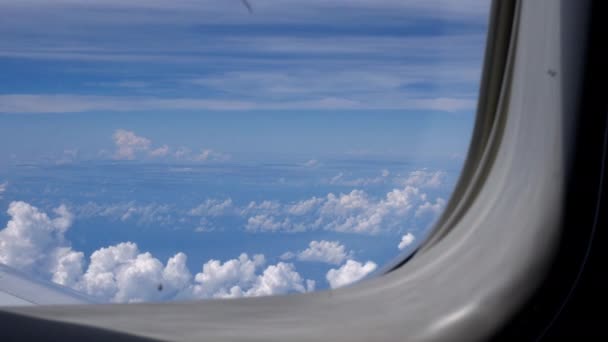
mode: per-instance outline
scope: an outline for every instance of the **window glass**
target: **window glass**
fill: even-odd
[[[33,277],[72,288],[100,301],[121,302],[184,300],[297,293],[345,286],[359,280],[398,256],[408,255],[423,241],[449,198],[465,156],[473,126],[485,40],[489,1],[315,0],[240,0],[118,1],[0,1],[0,262]]]

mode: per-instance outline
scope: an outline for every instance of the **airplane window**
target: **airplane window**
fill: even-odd
[[[0,238],[0,264],[32,279],[76,291],[97,302],[169,301],[301,293],[347,286],[367,276],[395,258],[409,255],[423,242],[448,201],[466,155],[474,121],[490,1],[339,0],[115,1],[32,0],[0,3]]]

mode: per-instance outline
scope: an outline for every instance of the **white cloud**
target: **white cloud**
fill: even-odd
[[[314,290],[314,282],[304,279],[296,272],[293,264],[281,262],[267,267],[260,275],[256,275],[256,270],[264,265],[265,259],[263,255],[254,255],[252,259],[246,254],[241,254],[238,259],[229,260],[223,263],[217,260],[212,260],[203,265],[203,271],[195,276],[195,281],[191,289],[192,295],[196,298],[224,298],[248,296],[263,296],[288,293],[289,292],[304,292]]]
[[[440,198],[436,198],[435,203],[426,202],[419,206],[416,211],[415,216],[419,218],[422,217],[429,217],[432,219],[436,218],[441,212],[445,206],[446,203],[444,199]]]
[[[160,147],[150,151],[148,154],[152,157],[164,157],[168,155],[170,151],[170,149],[168,145],[164,145]]]
[[[203,162],[213,161],[218,162],[222,162],[227,161],[231,159],[230,155],[218,152],[211,149],[202,149],[200,153],[194,156],[193,159],[194,161]]]
[[[243,295],[242,288],[247,288],[252,286],[256,279],[256,269],[264,265],[265,259],[263,255],[254,255],[252,259],[246,254],[243,253],[236,259],[229,260],[223,263],[218,260],[211,260],[204,264],[202,271],[195,276],[195,281],[192,290],[192,294],[198,298],[209,298],[214,297],[218,298],[227,297],[239,297]]]
[[[425,169],[410,172],[408,176],[404,179],[397,180],[402,184],[418,187],[435,188],[441,186],[446,175],[445,171],[429,171]]]
[[[172,270],[179,270],[180,255],[176,255],[167,267],[168,271],[164,272],[165,266],[149,253],[140,253],[137,244],[130,242],[126,242],[96,250],[91,256],[88,268],[76,285],[77,289],[94,296],[115,302],[137,302],[163,299],[165,293],[170,291],[170,284],[179,283],[179,279],[188,275],[176,276]],[[163,285],[163,291],[159,290],[159,285]],[[171,278],[165,279],[165,275]]]
[[[445,173],[441,171],[413,171],[406,179],[400,180],[404,187],[391,189],[383,198],[376,198],[369,195],[366,191],[355,189],[348,193],[330,193],[323,197],[314,197],[294,203],[283,203],[276,201],[251,202],[248,206],[240,210],[240,215],[247,218],[246,229],[250,231],[265,232],[295,232],[319,229],[341,232],[368,234],[377,234],[383,231],[388,231],[401,228],[405,225],[417,224],[439,214],[445,205],[445,201],[439,197],[434,203],[430,203],[423,189],[427,187],[435,188],[441,185]],[[383,180],[388,179],[389,173],[385,172],[377,178]]]
[[[212,232],[216,230],[212,223],[205,217],[201,217],[199,220],[199,224],[198,225],[194,230],[194,232],[201,233],[205,233]]]
[[[319,206],[319,204],[323,202],[323,198],[312,197],[311,199],[305,200],[287,206],[287,212],[292,215],[301,216],[309,213]]]
[[[251,296],[265,296],[279,294],[285,294],[289,292],[298,292],[303,293],[308,291],[314,291],[315,285],[314,281],[308,280],[306,282],[306,287],[304,284],[304,280],[295,270],[294,264],[279,262],[278,264],[267,267],[264,271],[262,275],[258,276],[255,282],[251,288],[247,290],[246,295]]]
[[[117,149],[114,155],[116,159],[123,159],[130,160],[134,159],[137,152],[141,151],[145,151],[149,149],[151,144],[150,140],[144,137],[138,136],[133,132],[122,129],[117,129],[113,135],[113,139]]]
[[[346,253],[345,246],[336,241],[328,241],[323,240],[319,241],[311,241],[308,248],[302,251],[297,254],[297,259],[301,261],[312,261],[321,262],[338,265],[342,263],[351,253]]]
[[[281,209],[282,205],[277,201],[266,200],[259,203],[254,201],[250,202],[246,207],[241,210],[241,215],[245,215],[262,213],[266,214],[277,213]]]
[[[326,278],[329,283],[331,288],[333,289],[351,284],[361,279],[378,267],[373,261],[367,261],[364,265],[354,260],[348,260],[344,265],[337,269],[331,269],[326,273]]]
[[[118,160],[132,160],[137,158],[139,153],[146,153],[147,158],[161,158],[171,156],[177,160],[183,160],[191,162],[224,162],[231,159],[231,155],[209,149],[201,149],[200,153],[196,154],[192,153],[191,149],[183,146],[179,147],[172,153],[170,147],[166,144],[159,147],[153,148],[151,140],[145,137],[137,135],[135,132],[123,129],[117,129],[112,136],[116,149],[112,157]]]
[[[84,253],[74,251],[69,247],[56,247],[53,251],[50,258],[49,257],[50,265],[49,270],[52,275],[51,281],[59,284],[72,287],[76,284],[78,279],[83,274],[84,260]]]
[[[140,252],[136,243],[125,242],[99,249],[92,253],[86,266],[84,253],[73,250],[64,235],[72,224],[73,216],[63,205],[55,209],[56,218],[50,218],[47,214],[24,202],[11,202],[8,213],[11,218],[4,229],[0,231],[0,262],[22,270],[44,276],[57,283],[68,286],[98,298],[114,302],[134,302],[176,299],[257,296],[312,291],[315,285],[313,281],[304,279],[297,273],[293,264],[280,262],[269,266],[260,273],[256,272],[266,263],[263,255],[256,255],[251,258],[245,253],[238,258],[226,261],[211,260],[204,264],[202,271],[193,277],[186,264],[187,258],[184,253],[177,253],[164,264],[150,253]]]
[[[5,192],[8,186],[8,182],[2,182],[4,183],[0,183],[0,199],[2,199],[2,196],[4,192]]]
[[[47,214],[24,202],[11,202],[7,214],[11,217],[5,228],[0,231],[0,263],[24,270],[50,272],[48,267],[53,267],[59,271],[64,272],[61,259],[65,262],[65,258],[69,251],[60,248],[69,248],[69,244],[65,239],[64,235],[74,218],[64,205],[54,209],[56,217],[51,219]]]
[[[273,216],[266,214],[262,214],[254,216],[248,218],[247,223],[245,227],[247,231],[256,232],[256,231],[265,232],[279,232],[277,231],[290,232],[303,231],[304,227],[297,225],[292,224],[289,218],[285,218],[281,220]]]
[[[445,200],[439,197],[432,201],[422,187],[411,185],[405,185],[386,192],[383,197],[374,196],[368,192],[358,189],[345,193],[331,193],[319,197],[315,196],[295,202],[282,202],[274,200],[253,201],[245,205],[235,204],[231,198],[219,199],[208,198],[193,208],[182,210],[173,205],[158,203],[140,203],[134,202],[101,204],[90,202],[73,208],[78,218],[105,217],[125,222],[134,222],[140,225],[154,224],[167,226],[179,224],[200,232],[214,231],[214,220],[219,217],[234,218],[240,226],[250,232],[298,232],[320,230],[362,234],[376,234],[427,225],[440,214],[445,206]],[[443,171],[420,173],[414,172],[407,183],[425,186],[435,186],[436,180],[442,177]],[[391,177],[381,177],[386,180]]]
[[[408,232],[407,234],[403,235],[403,236],[399,244],[398,245],[398,249],[401,250],[405,249],[405,248],[413,243],[415,239],[415,237],[412,233]]]
[[[204,202],[189,211],[189,215],[196,216],[210,216],[215,217],[224,215],[230,212],[233,208],[233,202],[230,198],[223,201],[214,199],[208,199]]]
[[[374,201],[369,197],[367,193],[361,190],[354,190],[347,194],[334,195],[330,193],[320,209],[320,215],[315,223],[327,229],[342,232],[346,232],[376,234],[383,230],[389,229],[400,223],[399,218],[403,218],[408,215],[415,201],[420,200],[421,195],[417,189],[408,186],[403,189],[395,189],[386,194],[385,198],[378,201]]]
[[[179,293],[187,288],[190,284],[192,279],[192,275],[186,265],[187,257],[184,253],[180,252],[168,260],[167,264],[163,271],[163,278],[165,282],[163,286],[164,291],[174,291],[175,293]],[[168,289],[164,289],[165,286],[168,286]],[[168,294],[170,297],[171,293]]]

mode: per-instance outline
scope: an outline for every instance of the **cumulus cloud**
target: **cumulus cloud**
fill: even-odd
[[[408,185],[418,187],[438,188],[442,184],[446,174],[444,171],[431,171],[424,169],[420,170],[411,171],[406,178],[397,180],[404,185]]]
[[[193,277],[186,264],[188,256],[179,252],[164,263],[147,252],[141,252],[134,242],[124,242],[98,249],[91,254],[87,265],[84,253],[73,250],[64,236],[72,224],[74,217],[64,205],[54,209],[55,217],[51,218],[45,213],[25,202],[12,202],[7,212],[11,218],[4,229],[0,231],[0,262],[22,270],[42,275],[50,280],[104,300],[115,302],[134,302],[178,299],[256,296],[312,291],[315,286],[314,282],[301,277],[293,264],[281,262],[264,268],[265,260],[264,255],[255,255],[251,258],[246,254],[225,262],[210,260],[204,264],[202,270]]]
[[[422,217],[426,216],[427,217],[434,218],[438,216],[441,212],[445,206],[445,200],[441,198],[437,198],[434,203],[426,202],[419,206],[415,214],[416,217]]]
[[[338,265],[342,263],[351,253],[346,253],[345,246],[336,241],[328,241],[322,240],[320,241],[311,241],[308,248],[302,251],[297,254],[297,260],[304,261],[321,262]]]
[[[140,253],[136,244],[131,242],[127,242],[99,249],[91,255],[89,267],[82,277],[81,281],[77,284],[77,288],[96,297],[109,299],[114,302],[139,302],[139,301],[160,299],[158,284],[162,284],[163,264],[149,253]]]
[[[361,279],[378,267],[374,262],[368,261],[364,264],[361,263],[354,260],[348,260],[344,265],[336,269],[331,269],[326,273],[326,278],[329,283],[331,288],[333,289],[345,286],[353,283]]]
[[[251,288],[245,292],[247,296],[266,296],[276,294],[285,294],[289,292],[298,292],[302,293],[307,292],[314,291],[315,286],[315,282],[311,280],[304,281],[304,280],[295,270],[294,264],[279,262],[278,264],[269,266],[264,270],[263,274],[257,277],[255,282]]]
[[[224,162],[231,159],[231,155],[213,150],[204,148],[198,153],[192,153],[191,149],[183,146],[179,147],[173,151],[167,144],[154,148],[150,139],[136,134],[135,132],[123,129],[117,129],[112,136],[115,146],[115,151],[112,157],[118,160],[133,160],[141,156],[151,158],[161,158],[172,157],[178,160],[193,162]],[[104,151],[103,155],[107,155]]]
[[[346,194],[335,195],[331,192],[327,197],[320,209],[320,216],[315,223],[329,230],[345,232],[377,234],[383,229],[390,229],[400,222],[398,218],[403,218],[411,211],[415,201],[419,200],[422,195],[416,188],[408,186],[402,189],[395,189],[386,194],[385,198],[378,201],[372,200],[367,193],[361,190],[354,190]],[[389,220],[389,218],[397,218],[393,220]]]
[[[380,196],[358,189],[343,193],[332,192],[322,196],[315,196],[297,201],[285,202],[274,200],[253,201],[243,205],[235,202],[230,198],[208,198],[199,204],[189,209],[180,209],[171,204],[127,202],[111,203],[98,203],[90,202],[73,208],[77,218],[104,217],[125,222],[134,222],[139,225],[155,224],[167,226],[178,224],[202,232],[214,230],[214,225],[218,219],[228,218],[233,219],[244,229],[250,232],[288,232],[292,233],[319,230],[372,235],[386,232],[425,227],[439,215],[445,206],[445,199],[438,197],[431,201],[424,187],[418,187],[414,185],[405,185],[393,189]],[[430,172],[428,177],[415,172],[409,183],[414,184],[434,184],[435,180],[441,177],[441,172]]]
[[[319,204],[323,202],[323,198],[312,197],[311,199],[305,200],[287,206],[287,212],[292,215],[301,216],[309,213],[315,209]]]
[[[133,131],[130,131],[122,129],[119,129],[114,132],[113,137],[114,142],[116,147],[116,150],[114,155],[116,159],[131,160],[135,158],[137,152],[141,151],[145,151],[149,149],[151,144],[150,140],[144,137],[136,135]]]
[[[251,259],[247,254],[243,253],[236,259],[229,260],[223,263],[218,260],[211,260],[204,264],[202,271],[195,276],[195,282],[192,288],[192,294],[198,298],[208,298],[213,297],[218,298],[243,296],[243,288],[249,288],[256,280],[256,270],[264,265],[265,259],[263,255],[255,255]]]
[[[424,188],[434,188],[440,186],[445,174],[443,171],[429,171],[423,170],[410,173],[406,179],[402,180],[402,187],[395,188],[387,192],[384,197],[374,197],[364,190],[356,189],[346,193],[330,193],[323,197],[314,197],[297,202],[285,203],[274,201],[252,202],[238,212],[247,219],[246,226],[247,231],[266,232],[296,232],[320,229],[341,232],[368,234],[377,234],[381,232],[401,228],[408,224],[426,224],[437,216],[445,205],[445,200],[438,198],[434,202],[430,202]],[[385,169],[378,178],[383,181],[389,177],[390,173]]]
[[[53,250],[49,259],[50,263],[49,270],[52,275],[51,280],[56,283],[66,286],[74,286],[82,274],[84,265],[84,253],[80,252],[74,251],[69,247],[58,247]]]
[[[64,235],[74,218],[64,205],[54,210],[56,216],[52,218],[25,202],[11,202],[7,211],[10,218],[5,228],[0,231],[0,262],[19,269],[49,272],[49,267],[53,267],[59,270],[62,263],[59,259],[66,261],[65,257],[69,250],[58,250],[62,248],[69,248],[69,244],[65,239]]]
[[[168,155],[170,151],[170,149],[168,145],[164,145],[160,147],[152,150],[147,154],[152,157],[164,157]]]
[[[208,199],[197,207],[193,208],[189,211],[189,215],[196,216],[212,216],[212,217],[224,215],[231,211],[233,208],[233,203],[231,198],[223,200]]]
[[[265,268],[262,274],[257,275],[255,271],[265,265],[265,259],[263,255],[254,255],[251,259],[247,254],[243,253],[236,259],[229,260],[223,263],[218,260],[211,260],[204,265],[202,272],[196,275],[194,284],[191,289],[192,295],[196,298],[229,298],[247,296],[262,296],[288,293],[293,292],[305,292],[314,290],[314,283],[310,280],[305,280],[296,272],[293,264],[280,262],[275,265],[271,265]]]
[[[415,239],[415,237],[412,233],[408,232],[407,234],[403,235],[401,240],[399,244],[398,245],[398,249],[401,250],[405,249],[405,248],[413,243]]]

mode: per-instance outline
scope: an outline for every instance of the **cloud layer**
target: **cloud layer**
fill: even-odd
[[[65,234],[72,224],[73,216],[64,205],[54,209],[55,218],[24,202],[12,202],[7,212],[10,218],[5,228],[0,231],[0,262],[7,265],[42,276],[59,284],[70,287],[101,299],[116,302],[135,302],[180,299],[193,299],[272,295],[315,290],[315,282],[302,278],[291,263],[280,262],[266,267],[265,256],[242,254],[236,259],[226,261],[210,260],[203,265],[201,271],[193,276],[186,265],[187,257],[184,253],[178,253],[164,263],[147,252],[141,252],[134,242],[125,242],[99,249],[92,253],[87,263],[84,253],[73,250],[70,243],[65,238]]]
[[[205,163],[206,162],[224,162],[231,159],[231,155],[215,151],[213,149],[205,148],[201,149],[199,153],[193,153],[191,149],[181,146],[172,153],[172,149],[166,144],[153,148],[151,139],[138,135],[133,131],[122,129],[117,129],[112,136],[115,147],[115,151],[112,158],[118,160],[133,160],[137,158],[173,158],[174,160]]]
[[[395,188],[388,192],[381,198],[374,198],[365,191],[356,189],[348,193],[330,193],[323,197],[314,197],[297,202],[285,204],[274,201],[252,202],[245,208],[241,209],[241,215],[248,217],[245,228],[251,232],[300,232],[320,229],[340,232],[370,234],[376,234],[401,228],[408,224],[413,224],[414,220],[420,225],[428,226],[441,211],[445,204],[445,199],[437,198],[433,201],[429,200],[424,188],[435,188],[441,185],[444,173],[421,170],[413,172],[407,177],[399,181],[405,185],[399,188]],[[380,176],[381,180],[385,178],[389,175],[384,172],[387,176]]]
[[[488,4],[484,0],[434,1],[262,1],[255,4],[255,14],[250,16],[239,1],[130,1],[128,5],[115,0],[83,4],[68,0],[46,1],[0,2],[0,10],[4,15],[0,28],[0,56],[27,62],[41,60],[59,64],[65,61],[96,63],[99,71],[87,70],[85,84],[70,84],[67,80],[56,94],[52,86],[45,91],[26,90],[0,95],[0,113],[54,113],[100,111],[204,110],[399,109],[457,112],[474,108],[484,43]]]
[[[297,233],[315,231],[328,231],[371,235],[426,228],[433,222],[445,206],[445,200],[440,197],[430,198],[427,190],[434,191],[445,185],[443,171],[418,170],[410,173],[404,177],[397,176],[393,179],[381,176],[385,185],[392,184],[408,184],[393,188],[380,196],[358,189],[343,193],[330,192],[324,196],[315,196],[297,201],[262,200],[245,203],[237,203],[231,198],[208,198],[188,209],[178,208],[175,204],[155,203],[139,203],[135,201],[103,204],[92,202],[72,206],[75,215],[79,218],[103,217],[114,221],[131,222],[140,225],[158,224],[163,226],[178,225],[197,229],[201,232],[215,230],[226,219],[230,219],[235,229],[241,229],[253,233]]]

